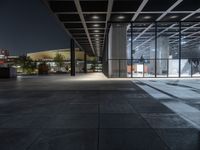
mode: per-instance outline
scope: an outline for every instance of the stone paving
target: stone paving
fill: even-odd
[[[62,75],[54,76],[20,77],[16,79],[9,80],[5,79],[0,80],[0,150],[197,150],[200,148],[199,137],[200,139],[199,131],[190,123],[181,117],[169,108],[151,96],[137,85],[129,80],[112,80],[104,78],[101,74],[90,74],[78,76],[74,78]]]

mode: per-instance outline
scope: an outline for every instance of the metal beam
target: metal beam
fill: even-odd
[[[71,39],[70,46],[70,51],[71,59],[70,57],[71,65],[71,76],[75,76],[75,48],[74,41],[75,40]]]
[[[135,21],[135,20],[138,16],[139,14],[145,6],[149,0],[143,0],[141,4],[132,18],[131,21]]]
[[[57,15],[54,14],[49,6],[48,1],[49,0],[39,0],[43,3],[42,4],[46,5],[44,6],[47,7],[47,8],[50,13],[50,15],[52,15],[62,28],[68,35],[69,37],[73,39],[77,46],[81,49],[84,49],[82,47],[71,34],[66,28],[64,25],[65,24],[62,24],[57,16]]]
[[[79,0],[74,0],[77,10],[81,20],[83,26],[85,30],[86,34],[88,38],[88,40],[90,44],[92,50],[95,55],[95,53],[94,48],[91,40],[90,35],[88,31],[87,27],[83,14],[81,6]]]
[[[111,15],[113,4],[113,0],[109,0],[108,3],[107,11],[106,20],[105,29],[104,33],[104,37],[103,40],[104,38],[103,42],[103,46],[104,48],[106,34],[108,25],[107,23],[109,20]],[[103,51],[103,50],[102,49],[102,51]]]
[[[169,8],[159,17],[155,20],[158,21],[159,21],[164,17],[173,9],[184,0],[179,0],[177,1]],[[142,33],[144,34],[147,30],[148,29],[150,29],[153,25],[154,24],[150,24]],[[134,40],[141,36],[141,33],[139,36],[134,39]]]
[[[183,18],[181,21],[183,21],[190,17],[196,13],[198,13],[200,10],[200,9],[196,9],[198,10],[194,11],[190,14]],[[158,35],[162,34],[163,32],[164,30],[164,32],[175,26],[177,24],[172,24],[172,25],[159,33]],[[176,7],[173,7],[178,5],[176,4],[178,4],[182,1],[180,0],[178,1],[172,6],[168,9],[168,11]],[[138,46],[137,47],[137,48],[143,45],[144,44],[145,44],[155,38],[153,37],[149,39]],[[182,32],[190,29],[192,27],[187,28],[189,29],[185,29],[180,32]],[[169,37],[172,37],[176,35],[180,33],[176,33],[173,35]],[[162,15],[158,18],[162,19],[161,16],[164,17],[164,15]],[[194,24],[196,25],[193,25],[194,27],[200,24]],[[144,34],[146,32],[145,30]],[[194,35],[197,33],[193,34]]]
[[[159,17],[155,20],[158,21],[159,21],[164,17],[172,10],[182,2],[184,0],[179,0],[177,1],[168,9]]]

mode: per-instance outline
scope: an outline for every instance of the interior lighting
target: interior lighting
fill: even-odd
[[[179,16],[174,15],[169,17],[172,19],[174,19],[178,17]]]
[[[144,16],[144,19],[151,19],[151,16]]]
[[[95,27],[99,27],[101,25],[97,24],[92,25]]]
[[[125,16],[119,15],[121,16],[116,17],[119,19],[125,19]]]
[[[94,19],[99,19],[99,16],[95,15],[91,17]]]

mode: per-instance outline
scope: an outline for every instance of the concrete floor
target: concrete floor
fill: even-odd
[[[67,77],[63,75],[54,76],[20,77],[11,80],[3,79],[0,80],[0,150],[170,150],[196,150],[200,149],[200,138],[199,131],[196,126],[156,98],[148,94],[140,85],[137,81],[125,80],[111,80],[107,79],[101,74],[92,74],[82,75],[75,77]],[[176,99],[173,96],[170,100]]]

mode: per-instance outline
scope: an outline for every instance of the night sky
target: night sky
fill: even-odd
[[[28,52],[33,52],[43,50],[55,49],[64,48],[69,48],[69,37],[67,34],[53,16],[51,16],[47,8],[43,4],[40,0],[0,0],[0,49],[3,48],[8,49],[11,55],[22,55]]]

